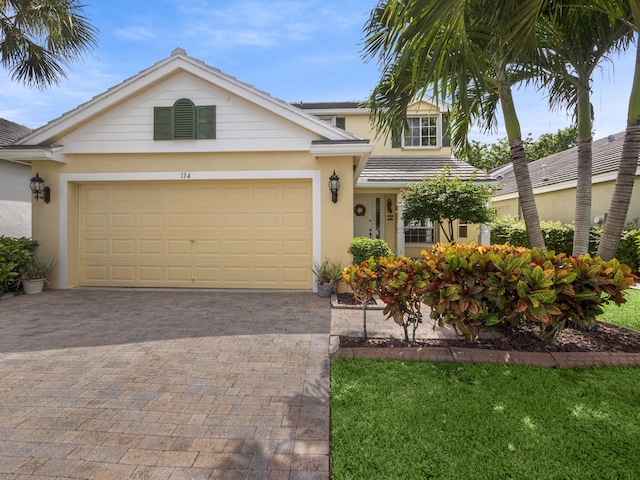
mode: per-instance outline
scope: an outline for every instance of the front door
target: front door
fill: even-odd
[[[384,239],[384,227],[383,196],[372,194],[354,194],[354,237],[365,237],[373,239]]]

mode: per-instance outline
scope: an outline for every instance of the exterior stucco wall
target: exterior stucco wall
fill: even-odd
[[[391,139],[387,136],[378,135],[372,127],[368,114],[364,113],[359,114],[341,115],[336,116],[345,116],[345,130],[361,138],[370,139],[375,146],[371,156],[451,156],[451,147],[445,147],[403,148],[392,148]],[[427,115],[437,115],[439,111],[436,106],[430,104],[425,102],[422,102],[412,107],[408,111],[408,116]]]
[[[31,237],[31,193],[29,187],[29,181],[31,177],[31,166],[2,160],[0,160],[0,235],[15,237]]]
[[[349,263],[351,259],[347,251],[352,239],[353,157],[325,157],[318,159],[307,152],[272,152],[264,153],[248,152],[244,153],[208,153],[104,155],[68,155],[65,163],[49,162],[37,162],[34,168],[52,189],[51,204],[34,203],[34,238],[40,242],[39,251],[46,255],[53,255],[62,260],[62,268],[52,276],[51,283],[54,288],[77,286],[78,279],[77,268],[78,196],[77,185],[82,182],[136,179],[153,181],[158,179],[185,182],[210,179],[310,178],[312,182],[314,213],[314,259],[319,261],[325,257]],[[338,202],[333,204],[327,184],[334,169],[341,179]],[[187,180],[182,179],[183,172],[189,172],[191,179]]]
[[[568,224],[573,223],[575,215],[575,187],[571,187],[560,190],[535,194],[535,198],[539,216],[541,220],[550,221],[557,221]],[[595,183],[592,187],[592,218],[605,216],[608,212],[615,185],[614,181]],[[498,212],[499,216],[509,216],[518,218],[520,214],[518,207],[518,198],[511,198],[503,200],[498,197],[492,200],[492,205]],[[640,219],[640,175],[635,180],[634,188],[627,216],[627,222],[632,222],[636,219]]]

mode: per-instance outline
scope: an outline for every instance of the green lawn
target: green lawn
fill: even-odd
[[[634,289],[625,290],[625,297],[627,302],[619,306],[612,304],[605,307],[605,313],[598,319],[620,325],[636,330],[640,330],[640,290]]]
[[[627,368],[552,369],[488,365],[339,359],[332,363],[332,479],[638,479],[640,473],[640,369]]]

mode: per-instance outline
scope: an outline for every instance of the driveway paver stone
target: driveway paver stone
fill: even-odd
[[[0,478],[186,479],[329,479],[329,348],[330,308],[327,300],[309,292],[210,291],[121,289],[69,289],[0,300]]]

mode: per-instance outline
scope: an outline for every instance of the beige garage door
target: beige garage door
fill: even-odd
[[[79,185],[79,214],[78,263],[80,284],[86,286],[148,286],[219,288],[312,288],[312,240],[311,182],[306,180],[244,180],[238,181],[139,182],[116,182]]]

